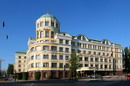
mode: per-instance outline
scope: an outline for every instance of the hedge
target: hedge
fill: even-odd
[[[41,72],[35,72],[35,80],[40,80],[41,74]]]

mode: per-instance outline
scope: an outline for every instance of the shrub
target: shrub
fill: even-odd
[[[28,78],[28,72],[23,72],[22,75],[22,80],[27,80]]]
[[[17,73],[16,76],[17,79],[20,80],[22,79],[22,73]]]
[[[40,80],[41,74],[41,72],[35,72],[35,80]]]

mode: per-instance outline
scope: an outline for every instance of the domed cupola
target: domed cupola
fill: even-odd
[[[43,15],[39,18],[51,18],[55,19],[57,18],[52,15],[48,13],[47,13]]]
[[[59,33],[60,31],[60,23],[56,17],[48,13],[47,13],[43,15],[36,21],[36,38],[39,40],[41,40],[45,38],[54,38],[55,33]]]

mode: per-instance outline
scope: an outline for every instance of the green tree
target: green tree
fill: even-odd
[[[9,64],[8,66],[7,73],[13,75],[14,73],[14,65],[13,64]]]
[[[35,72],[35,78],[36,80],[40,80],[41,74],[41,72]]]
[[[69,61],[69,65],[70,63],[69,69],[72,73],[72,77],[76,77],[76,71],[79,67],[79,56],[75,54],[77,53],[73,53],[72,52],[71,57]]]
[[[124,64],[125,70],[123,71],[127,73],[130,72],[130,49],[127,47],[125,47],[123,53],[124,60]]]
[[[23,80],[27,80],[28,78],[28,72],[22,72],[22,78]]]

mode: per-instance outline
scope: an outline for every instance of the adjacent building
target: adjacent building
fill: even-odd
[[[121,73],[122,71],[122,46],[118,44],[112,43],[106,39],[101,41],[87,38],[86,36],[81,34],[76,36],[73,36],[67,33],[61,32],[60,31],[60,23],[57,18],[52,15],[47,13],[47,14],[42,15],[36,22],[36,38],[29,38],[28,43],[28,48],[27,52],[23,51],[16,52],[15,65],[15,69],[17,73],[22,72],[28,72],[29,74],[29,79],[35,79],[34,74],[37,70],[41,72],[41,79],[52,78],[65,78],[69,77],[69,64],[68,62],[71,57],[70,58],[71,53],[76,53],[80,58],[80,68],[76,72],[80,72],[82,76],[87,76],[85,75],[93,74],[93,71],[97,71],[95,72],[99,74],[104,74]]]

